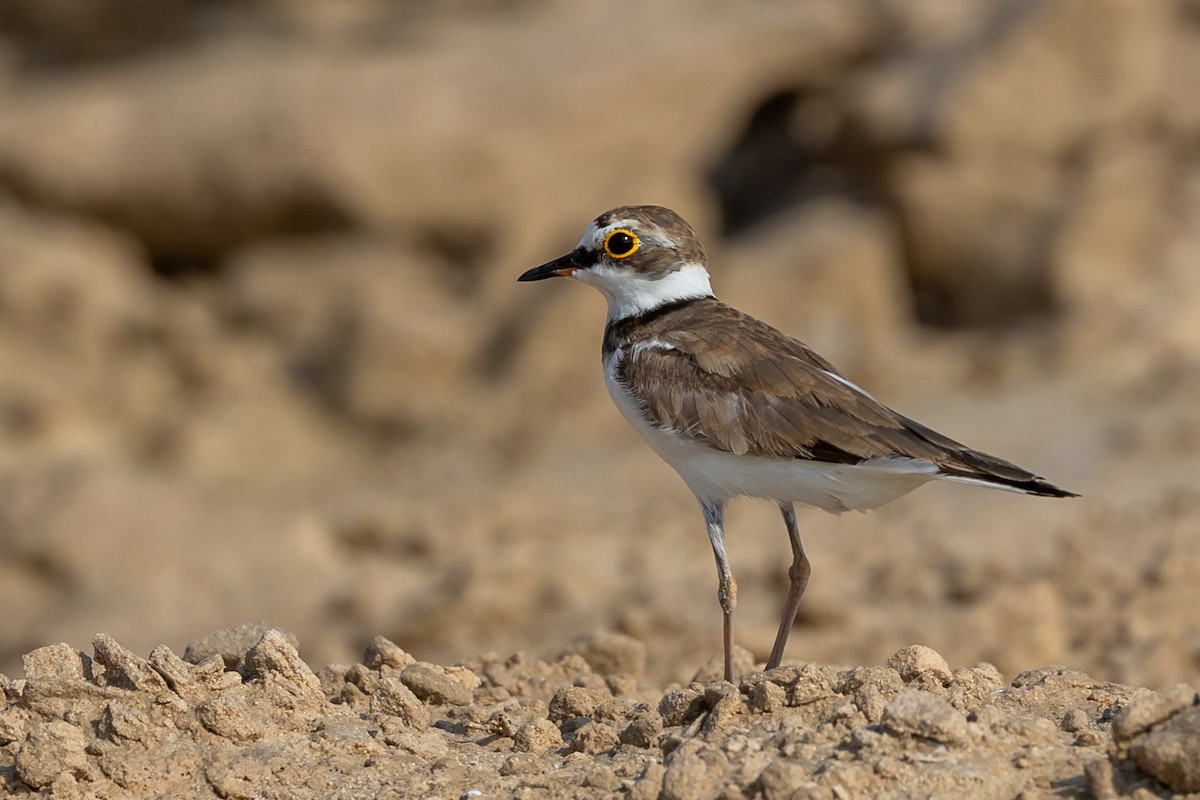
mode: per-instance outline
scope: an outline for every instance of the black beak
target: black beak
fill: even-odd
[[[577,270],[591,266],[592,262],[585,251],[581,247],[559,258],[529,270],[519,276],[518,281],[523,282],[536,281],[559,276],[568,276]]]

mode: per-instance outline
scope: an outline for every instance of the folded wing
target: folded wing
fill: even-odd
[[[893,411],[839,375],[833,366],[800,342],[725,305],[709,300],[704,326],[659,330],[653,338],[631,346],[618,366],[616,377],[638,400],[648,421],[735,454],[849,464],[911,458],[935,464],[943,477],[1052,496],[1067,496],[1071,494],[1008,462],[967,447]]]

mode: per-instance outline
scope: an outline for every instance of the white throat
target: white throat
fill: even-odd
[[[607,316],[609,321],[635,316],[666,304],[682,300],[713,296],[708,273],[699,263],[687,263],[659,279],[641,276],[626,270],[619,270],[605,264],[598,264],[588,269],[576,271],[573,277],[598,289],[605,297],[608,305]]]

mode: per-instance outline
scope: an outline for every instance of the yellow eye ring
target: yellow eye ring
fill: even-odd
[[[604,243],[605,252],[612,258],[621,259],[631,256],[640,248],[640,242],[638,236],[634,233],[626,229],[618,229],[609,233],[606,237]]]

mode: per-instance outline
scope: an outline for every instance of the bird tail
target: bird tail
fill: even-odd
[[[1046,497],[1064,498],[1069,497],[1079,497],[1080,495],[1052,484],[1040,477],[1032,475],[1026,478],[1017,478],[992,474],[970,473],[951,470],[945,470],[939,473],[938,477],[955,482],[970,484]]]

